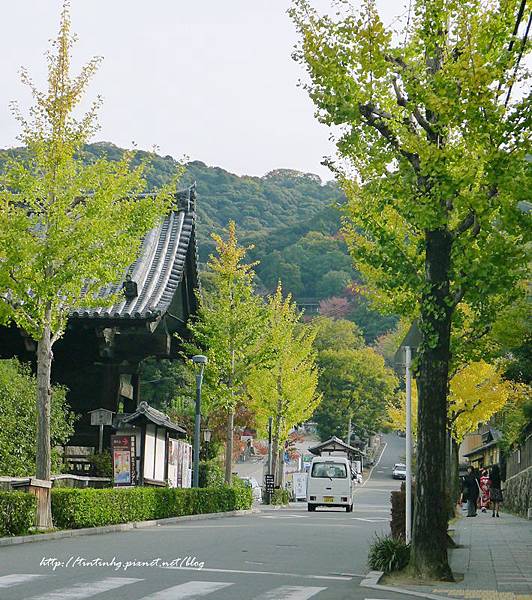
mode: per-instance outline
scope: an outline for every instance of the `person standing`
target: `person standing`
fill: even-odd
[[[476,510],[478,497],[479,497],[479,485],[472,466],[468,466],[466,475],[463,482],[462,493],[462,497],[467,500],[467,504],[468,512],[467,517],[473,517],[477,516]]]
[[[501,487],[501,479],[499,466],[496,464],[491,468],[490,477],[491,481],[490,490],[490,498],[492,505],[492,517],[499,517],[499,511],[500,505],[503,501],[503,497]]]
[[[480,487],[480,506],[481,510],[485,513],[487,509],[490,505],[490,489],[491,481],[489,475],[488,469],[482,469],[479,483]]]

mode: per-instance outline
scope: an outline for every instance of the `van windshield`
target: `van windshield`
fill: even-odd
[[[318,478],[347,478],[347,472],[346,465],[341,463],[315,463],[312,468],[311,477]]]

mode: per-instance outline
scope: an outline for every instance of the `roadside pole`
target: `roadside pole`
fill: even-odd
[[[200,442],[201,418],[201,391],[202,373],[196,373],[196,391],[195,414],[195,427],[193,453],[193,476],[192,487],[196,488],[199,487],[199,464]]]
[[[207,362],[207,357],[203,355],[194,355],[192,359],[196,373],[196,391],[195,416],[193,456],[193,471],[192,488],[199,488],[200,437],[201,427],[201,392],[204,369]]]
[[[270,476],[272,475],[272,427],[273,419],[271,415],[268,419],[268,450],[267,475]],[[268,489],[267,494],[267,503],[271,505],[271,493]]]
[[[411,346],[405,346],[405,361],[406,395],[406,509],[405,536],[407,545],[411,541],[412,521],[412,433],[411,416],[412,412],[411,391]]]

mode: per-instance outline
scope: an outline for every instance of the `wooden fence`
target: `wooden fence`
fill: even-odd
[[[530,431],[523,444],[509,454],[506,459],[506,478],[509,478],[532,466],[532,431]]]

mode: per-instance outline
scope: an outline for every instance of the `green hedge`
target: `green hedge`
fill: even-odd
[[[246,488],[223,486],[223,487],[191,489],[143,487],[99,489],[52,489],[52,513],[55,526],[63,529],[80,528],[189,515],[219,512],[251,508],[252,502],[251,489]]]
[[[36,497],[32,494],[23,492],[5,491],[0,491],[0,537],[24,534],[35,524],[36,502]]]
[[[219,464],[216,460],[200,461],[199,468],[199,488],[212,487],[216,487],[224,485],[224,472]]]
[[[287,489],[276,488],[273,492],[271,498],[271,505],[288,505],[290,500],[290,493]]]

